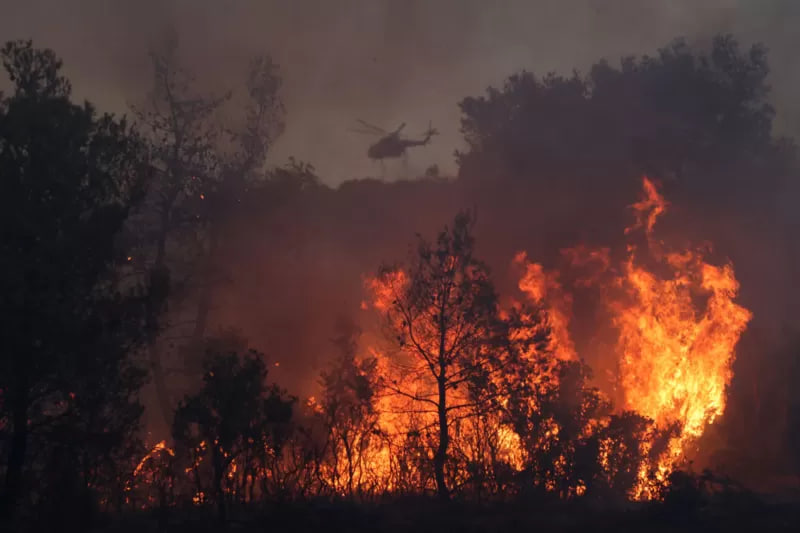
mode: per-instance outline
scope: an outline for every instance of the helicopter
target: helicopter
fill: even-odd
[[[368,148],[367,154],[370,159],[376,160],[382,163],[384,159],[404,157],[402,158],[407,158],[407,149],[411,147],[427,145],[433,136],[438,134],[437,130],[431,127],[430,122],[427,131],[423,134],[424,138],[417,140],[401,138],[400,133],[404,128],[406,124],[402,123],[395,131],[390,132],[359,119],[357,119],[359,126],[351,131],[365,134],[381,136],[379,140]]]

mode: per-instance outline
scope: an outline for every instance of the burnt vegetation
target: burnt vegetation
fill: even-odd
[[[759,253],[766,239],[777,250],[787,239],[782,197],[795,193],[798,168],[793,140],[773,137],[766,52],[760,46],[743,51],[731,36],[719,36],[707,52],[676,42],[652,56],[597,63],[584,76],[513,74],[502,87],[460,101],[465,149],[457,154],[459,176],[441,177],[435,169],[417,179],[393,183],[362,178],[329,188],[311,164],[295,159],[277,166],[266,156],[290,119],[281,103],[281,70],[267,57],[257,58],[229,94],[203,94],[179,64],[176,41],[153,55],[153,90],[128,118],[98,113],[90,103],[76,103],[56,53],[23,41],[6,43],[0,55],[12,89],[0,97],[0,332],[0,458],[2,526],[17,531],[347,530],[478,531],[628,529],[792,530],[798,523],[800,404],[794,384],[800,376],[796,342],[772,341],[769,331],[789,327],[785,270],[763,265],[784,256]],[[634,411],[600,385],[593,359],[564,356],[557,313],[543,298],[511,303],[507,262],[520,248],[554,266],[558,249],[576,242],[622,244],[631,201],[643,175],[656,177],[681,216],[665,229],[666,239],[713,240],[740,273],[743,300],[756,317],[739,344],[725,411],[693,445],[697,462],[674,459],[667,473],[657,469],[681,428]],[[574,309],[577,319],[605,314],[588,287]],[[577,333],[573,352],[595,354],[606,340]],[[423,229],[404,262],[400,253],[416,229]]]

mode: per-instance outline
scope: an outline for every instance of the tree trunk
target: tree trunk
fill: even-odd
[[[353,457],[351,445],[348,439],[344,438],[343,441],[344,443],[347,462],[348,476],[348,497],[353,497],[354,492],[353,489],[354,469],[353,466]]]
[[[197,348],[201,346],[205,337],[213,300],[213,287],[217,280],[214,279],[214,261],[218,248],[217,244],[216,231],[212,228],[211,232],[209,252],[203,259],[200,279],[201,283],[197,290],[198,294],[195,321],[189,343],[194,348],[184,356],[182,363],[185,372],[189,375],[200,375],[202,365],[198,357],[204,355],[203,350],[198,351]]]
[[[211,287],[202,287],[199,294],[195,323],[191,338],[193,344],[198,345],[202,340],[204,338],[212,303]]]
[[[202,286],[200,287],[196,315],[195,323],[192,334],[192,343],[199,343],[203,338],[205,334],[212,304],[212,288],[217,282],[215,268],[215,261],[219,245],[218,232],[216,228],[212,227],[209,231],[209,246],[207,254],[204,259],[203,272],[201,279]]]
[[[22,491],[22,482],[28,439],[28,418],[29,386],[27,376],[25,371],[16,385],[16,390],[13,397],[12,418],[13,430],[9,452],[5,483],[5,488],[0,511],[10,519],[16,511],[16,506]]]
[[[438,413],[439,435],[439,444],[434,459],[435,476],[437,488],[437,492],[440,499],[445,500],[449,500],[449,491],[446,484],[444,469],[449,441],[446,401],[445,369],[441,368],[440,374],[437,378],[438,388]]]
[[[163,285],[165,280],[160,277],[166,275],[166,241],[169,228],[169,209],[164,208],[161,217],[161,225],[157,243],[156,256],[151,274],[151,288],[156,285],[157,294],[150,294],[147,301],[146,320],[146,326],[148,331],[147,350],[150,362],[156,394],[160,409],[167,431],[172,427],[172,405],[161,361],[161,355],[157,345],[158,335],[158,321],[160,317],[162,300],[166,295],[159,292],[165,289]]]
[[[214,486],[219,523],[224,527],[226,523],[227,519],[225,496],[222,486],[222,481],[224,474],[223,460],[219,451],[214,450],[213,454],[214,480]]]

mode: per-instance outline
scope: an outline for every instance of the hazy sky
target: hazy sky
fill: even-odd
[[[411,174],[437,162],[444,170],[453,170],[453,152],[460,142],[457,102],[465,96],[479,94],[490,84],[499,84],[513,71],[525,68],[534,72],[584,70],[594,61],[604,57],[615,63],[621,55],[651,53],[677,36],[701,43],[717,32],[733,32],[745,45],[758,40],[770,47],[775,101],[780,113],[779,129],[800,133],[800,69],[796,65],[796,50],[800,49],[800,0],[533,0],[523,1],[431,0],[24,0],[1,0],[0,39],[33,38],[37,45],[54,48],[63,58],[77,95],[93,100],[106,110],[125,110],[128,103],[141,101],[149,86],[150,74],[147,50],[171,24],[179,31],[183,56],[202,82],[222,88],[238,88],[249,57],[267,51],[281,66],[285,81],[283,96],[288,110],[286,133],[272,152],[272,163],[282,163],[290,154],[314,164],[325,181],[336,183],[348,178],[380,174],[380,169],[366,158],[366,147],[372,139],[348,131],[357,117],[390,129],[405,121],[408,135],[422,133],[430,119],[442,133],[431,146],[411,152]],[[387,166],[387,176],[403,172],[399,164]]]

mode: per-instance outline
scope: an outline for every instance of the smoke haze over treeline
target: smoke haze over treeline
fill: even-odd
[[[34,0],[8,9],[0,22],[0,35],[7,39],[26,37],[60,52],[77,95],[91,100],[104,109],[126,112],[128,104],[140,102],[150,85],[150,66],[146,50],[160,41],[169,26],[180,35],[181,55],[202,85],[222,90],[237,86],[252,55],[268,52],[283,69],[284,97],[289,118],[286,132],[274,148],[271,159],[275,164],[291,155],[314,163],[324,182],[333,185],[348,179],[379,174],[379,169],[364,156],[368,139],[348,131],[357,117],[390,129],[407,121],[407,134],[420,134],[431,120],[442,133],[435,143],[418,151],[411,160],[412,175],[435,163],[448,174],[455,171],[453,151],[462,146],[456,104],[464,96],[480,94],[488,85],[498,86],[510,73],[524,68],[540,74],[553,71],[568,75],[574,68],[584,72],[601,57],[615,65],[622,56],[650,53],[679,36],[691,43],[708,44],[710,34],[732,32],[745,46],[758,41],[769,47],[777,132],[794,134],[800,131],[800,110],[796,97],[800,82],[793,55],[800,44],[800,7],[791,0],[633,1],[602,3],[583,0],[490,3],[470,0],[411,0],[316,2],[182,0],[127,2]],[[391,165],[388,175],[403,175],[398,165]]]

